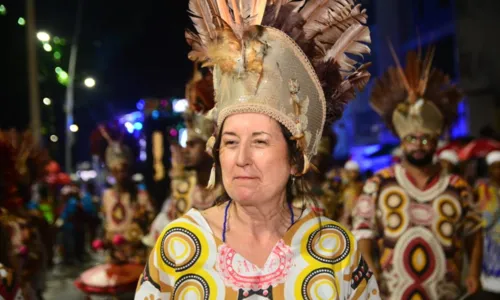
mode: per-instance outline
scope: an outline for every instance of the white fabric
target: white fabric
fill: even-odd
[[[500,161],[500,151],[492,151],[487,155],[486,160],[487,164],[490,165],[492,164]]]
[[[458,156],[456,152],[452,150],[445,150],[441,152],[438,157],[440,160],[444,160],[456,165],[458,164],[459,160]]]
[[[348,161],[347,161],[344,167],[346,170],[359,171],[359,165],[356,161],[350,160]]]
[[[487,276],[483,274],[481,276],[481,284],[484,290],[490,292],[496,293],[500,293],[500,278],[497,277]]]

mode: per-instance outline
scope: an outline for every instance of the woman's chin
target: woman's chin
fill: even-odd
[[[240,205],[245,206],[251,205],[255,205],[258,200],[255,190],[242,189],[238,189],[238,191],[233,192],[235,193],[230,193],[231,199]]]

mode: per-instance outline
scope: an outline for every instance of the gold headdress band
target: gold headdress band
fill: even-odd
[[[280,0],[190,0],[189,7],[197,34],[187,31],[185,36],[192,48],[188,58],[213,68],[215,99],[213,115],[219,130],[226,117],[239,113],[263,113],[275,119],[289,130],[303,154],[305,163],[302,173],[308,172],[310,158],[316,153],[325,121],[332,122],[341,116],[345,104],[354,97],[355,89],[362,89],[370,78],[365,65],[361,65],[353,57],[362,57],[371,51],[366,44],[370,42],[369,28],[365,26],[367,18],[366,12],[352,0],[318,0],[302,1]]]
[[[376,82],[371,95],[370,103],[374,110],[382,117],[389,127],[401,138],[416,132],[420,132],[440,136],[444,128],[451,125],[457,116],[457,105],[462,96],[456,87],[451,84],[449,77],[442,72],[431,67],[434,54],[434,48],[427,52],[423,61],[421,59],[421,51],[408,53],[405,70],[401,65],[391,44],[389,45],[397,67],[390,67]]]

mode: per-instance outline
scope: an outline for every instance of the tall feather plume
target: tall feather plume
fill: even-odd
[[[367,70],[368,64],[362,65],[363,56],[370,54],[370,48],[366,45],[371,42],[369,30],[366,24],[367,18],[366,11],[361,9],[360,4],[356,5],[354,0],[240,0],[190,0],[190,10],[198,35],[190,32],[186,33],[187,41],[193,48],[189,55],[190,59],[203,62],[205,66],[219,65],[223,72],[233,72],[238,73],[249,69],[254,72],[262,71],[262,59],[265,47],[259,40],[259,31],[251,28],[255,25],[271,26],[281,30],[294,39],[311,61],[322,84],[327,102],[327,122],[333,122],[340,117],[345,104],[355,96],[355,91],[363,89],[371,75]],[[204,18],[212,18],[211,22],[200,22]],[[253,59],[248,60],[247,54]],[[238,59],[244,55],[244,59]]]
[[[441,71],[432,68],[432,58],[434,54],[433,46],[426,54],[423,61],[418,52],[410,52],[407,54],[406,65],[404,69],[396,59],[396,67],[390,67],[381,77],[377,79],[373,88],[370,103],[374,110],[380,115],[390,129],[394,130],[392,123],[392,115],[395,109],[407,109],[409,104],[412,104],[410,97],[416,100],[422,98],[435,104],[444,116],[444,127],[450,126],[456,118],[458,103],[462,98],[462,94],[456,86],[452,84],[448,76]]]

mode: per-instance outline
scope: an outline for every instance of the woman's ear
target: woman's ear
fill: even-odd
[[[298,176],[299,172],[298,173],[298,168],[296,164],[293,164],[291,167],[290,171],[290,175],[293,176]]]

